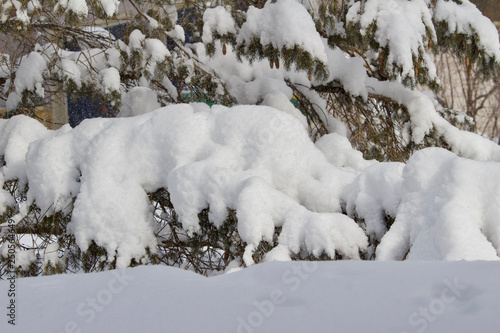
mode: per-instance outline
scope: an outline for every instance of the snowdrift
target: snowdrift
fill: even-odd
[[[27,278],[17,280],[16,326],[8,325],[5,316],[0,322],[0,332],[68,333],[73,332],[109,333],[164,332],[186,333],[201,332],[217,333],[286,332],[412,332],[497,333],[499,328],[498,310],[500,306],[500,265],[496,262],[380,262],[339,261],[335,262],[292,262],[259,264],[239,272],[209,278],[171,267],[149,266],[91,274]],[[6,295],[8,282],[0,281],[0,295]],[[2,297],[2,307],[5,313],[6,297]]]

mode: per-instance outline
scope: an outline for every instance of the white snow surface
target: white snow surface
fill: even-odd
[[[142,44],[145,40],[146,37],[140,30],[136,29],[130,33],[129,40],[129,46],[132,51],[137,50],[135,49],[140,49],[142,48]]]
[[[362,59],[358,57],[351,57],[338,48],[333,49],[327,46],[327,40],[323,39],[327,52],[328,58],[329,80],[336,80],[340,82],[345,90],[354,96],[362,96],[365,100],[368,96],[366,85],[366,80],[368,76]]]
[[[44,92],[42,88],[43,79],[42,74],[47,65],[43,57],[39,53],[35,52],[31,52],[31,53],[22,59],[21,63],[18,68],[16,74],[16,78],[14,82],[15,87],[16,91],[20,94],[24,89],[35,91],[40,97],[44,97]]]
[[[1,305],[4,313],[0,322],[0,331],[25,333],[84,332],[102,333],[171,332],[181,333],[204,332],[212,333],[229,332],[245,333],[256,332],[389,332],[468,333],[478,331],[482,333],[497,333],[499,328],[500,288],[498,281],[500,266],[499,262],[295,262],[259,264],[238,272],[208,278],[175,268],[160,266],[145,266],[129,269],[95,273],[17,279],[16,284],[16,326],[8,324],[6,314],[9,298],[1,297]],[[7,296],[9,281],[0,281],[0,295]]]

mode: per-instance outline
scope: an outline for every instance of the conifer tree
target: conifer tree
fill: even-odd
[[[34,115],[34,107],[62,88],[75,98],[81,95],[96,96],[118,112],[122,98],[126,92],[137,85],[156,90],[160,104],[200,101],[228,105],[239,103],[262,103],[266,93],[256,93],[245,99],[231,80],[231,72],[238,67],[232,63],[235,56],[242,68],[264,62],[278,73],[271,71],[263,75],[281,81],[277,85],[289,87],[282,89],[308,119],[313,140],[331,131],[334,121],[327,118],[334,116],[346,124],[353,144],[369,158],[405,161],[415,149],[425,146],[452,146],[434,126],[424,129],[424,138],[411,139],[414,126],[408,105],[361,82],[353,89],[344,77],[364,75],[379,82],[395,82],[409,91],[425,88],[439,95],[440,82],[430,55],[434,53],[454,52],[472,75],[487,79],[498,70],[498,36],[492,23],[468,1],[449,0],[329,1],[215,1],[211,3],[186,1],[176,7],[167,2],[127,1],[123,4],[129,14],[123,40],[117,39],[104,29],[100,30],[94,27],[108,27],[120,16],[119,2],[74,0],[54,3],[6,1],[2,8],[1,31],[5,35],[1,78],[5,85],[0,97],[6,101],[9,116],[21,112]],[[466,130],[474,130],[473,122],[458,111],[436,105],[434,109],[455,125]],[[39,71],[28,78],[19,76],[31,65],[38,65]],[[350,66],[352,73],[339,75],[338,67],[344,67],[354,62],[363,66]],[[298,21],[303,31],[286,34]],[[231,64],[226,70],[219,65],[225,61]],[[342,52],[348,60],[340,61],[338,52]],[[69,51],[69,44],[79,51]],[[265,21],[273,16],[277,22]],[[243,79],[249,84],[252,77]]]
[[[405,161],[418,149],[432,146],[445,147],[462,156],[481,159],[475,152],[463,148],[463,140],[452,134],[460,130],[474,131],[472,119],[459,110],[452,110],[439,103],[440,81],[430,54],[453,52],[468,69],[469,75],[486,81],[498,72],[500,63],[500,44],[496,27],[469,0],[344,0],[194,1],[100,0],[19,1],[4,0],[1,8],[0,27],[3,43],[0,58],[0,97],[7,105],[6,118],[21,113],[36,117],[36,105],[63,92],[74,98],[85,96],[98,99],[118,114],[127,97],[139,86],[155,94],[159,105],[193,102],[231,106],[237,104],[260,104],[273,106],[306,119],[310,138],[314,141],[334,133],[348,138],[353,146],[362,152],[365,158],[383,161]],[[169,230],[166,237],[160,240],[161,252],[150,253],[148,260],[176,265],[186,265],[201,273],[222,269],[244,255],[245,247],[237,231],[234,211],[229,211],[222,227],[215,228],[206,209],[199,214],[201,230],[198,234],[187,234],[176,215],[167,188],[148,194],[161,227]],[[116,261],[97,244],[91,244],[85,253],[80,253],[73,236],[66,237],[66,226],[71,217],[72,203],[70,199],[68,209],[52,214],[42,211],[34,205],[29,208],[29,218],[20,227],[27,233],[45,235],[46,246],[56,237],[60,248],[67,249],[64,266],[58,261],[24,269],[25,275],[36,275],[40,270],[49,273],[82,268],[89,271],[116,267]],[[26,197],[26,186],[15,179],[2,179],[4,189],[20,202]],[[264,242],[252,252],[257,263],[273,244]],[[126,20],[123,37],[113,36],[108,27]],[[8,209],[4,217],[16,214],[20,209],[18,204]]]

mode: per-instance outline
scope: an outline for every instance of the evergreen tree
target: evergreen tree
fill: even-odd
[[[418,149],[431,146],[444,147],[466,157],[482,159],[479,153],[466,149],[457,129],[474,130],[473,121],[458,110],[451,110],[439,104],[440,81],[430,54],[454,52],[467,68],[470,75],[486,80],[499,70],[500,44],[495,26],[468,0],[424,0],[224,1],[201,2],[185,1],[176,7],[173,1],[110,0],[24,1],[10,0],[2,2],[0,31],[5,42],[0,59],[0,79],[3,85],[0,96],[7,104],[7,118],[20,113],[36,116],[36,106],[64,90],[74,98],[84,96],[97,97],[117,113],[135,88],[141,87],[155,94],[160,105],[190,102],[204,102],[211,105],[260,104],[275,106],[289,113],[300,112],[307,120],[310,138],[314,141],[333,133],[348,137],[352,145],[363,153],[365,158],[383,161],[405,161]],[[234,212],[230,210],[222,227],[215,229],[206,210],[199,213],[201,232],[193,234],[186,233],[177,217],[166,188],[150,193],[151,204],[157,206],[157,221],[170,232],[161,242],[162,252],[149,255],[149,261],[188,266],[203,273],[224,268],[231,262],[244,256],[245,247],[237,231]],[[69,199],[68,208],[54,213],[41,211],[34,205],[29,208],[31,219],[18,226],[26,233],[45,235],[47,245],[56,237],[60,248],[69,249],[65,259],[67,269],[82,267],[87,271],[116,267],[116,259],[97,244],[91,244],[85,253],[80,253],[73,237],[67,237],[65,226],[71,218],[72,203]],[[5,179],[4,189],[20,201],[26,194],[25,185],[14,179]],[[107,28],[122,19],[120,5],[126,6],[126,30],[122,39],[114,37]],[[269,239],[252,252],[257,263],[274,243]],[[61,263],[45,263],[37,268],[47,273],[62,271]],[[18,206],[3,215],[8,216],[20,211]],[[299,257],[319,257],[302,253]],[[140,112],[132,108],[129,114]]]
[[[97,96],[118,112],[123,95],[136,85],[156,90],[160,104],[200,101],[228,105],[239,103],[260,103],[266,99],[265,91],[245,96],[233,82],[234,72],[245,67],[250,72],[252,64],[267,63],[274,72],[254,73],[241,79],[247,84],[265,77],[277,81],[273,89],[283,92],[308,119],[313,140],[332,131],[332,115],[345,123],[351,136],[351,142],[369,158],[405,161],[416,148],[427,146],[452,146],[434,126],[423,129],[425,136],[411,134],[416,126],[412,112],[404,102],[363,82],[365,76],[378,82],[395,82],[409,91],[426,87],[438,96],[440,85],[430,53],[454,52],[469,69],[470,74],[487,79],[498,70],[498,36],[492,23],[468,1],[449,0],[377,1],[319,1],[287,2],[217,1],[210,3],[185,1],[179,10],[168,2],[128,1],[123,4],[130,14],[123,40],[116,39],[104,29],[88,28],[98,24],[105,28],[118,19],[120,2],[75,0],[53,3],[7,1],[2,8],[1,32],[6,36],[5,50],[1,59],[4,87],[1,97],[6,100],[9,116],[21,112],[34,115],[34,106],[62,88],[75,97],[82,95]],[[474,129],[470,119],[462,117],[459,111],[437,105],[433,108],[458,127],[469,130]],[[40,70],[27,77],[19,75],[34,64]],[[80,50],[68,52],[68,44]],[[341,52],[347,59],[339,59]]]

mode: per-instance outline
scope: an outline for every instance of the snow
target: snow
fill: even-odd
[[[29,181],[30,191],[28,194],[29,201],[36,201],[37,205],[46,209],[67,212],[73,196],[78,193],[80,186],[78,180],[80,173],[76,167],[75,154],[71,141],[64,140],[67,135],[63,134],[71,130],[68,124],[57,132],[58,135],[52,138],[50,147],[45,144],[43,140],[37,140],[31,143],[29,148],[30,154],[39,154],[48,156],[46,160],[39,159],[23,160],[27,162],[26,171],[26,176]],[[52,136],[48,133],[43,138],[46,140]],[[47,160],[52,162],[47,164]]]
[[[326,45],[327,41],[323,38],[328,57],[328,67],[330,75],[329,80],[336,80],[340,82],[346,91],[355,96],[359,96],[365,99],[369,96],[366,87],[366,80],[368,77],[364,64],[361,58],[351,57],[341,50],[337,48],[333,49]]]
[[[77,64],[73,61],[69,59],[61,59],[61,67],[65,80],[70,80],[74,83],[76,84],[77,88],[81,88],[81,73],[79,68]]]
[[[120,58],[120,52],[142,59],[139,85],[122,94],[119,119],[88,119],[72,130],[68,125],[51,132],[30,117],[18,116],[0,122],[0,215],[16,201],[3,187],[6,181],[19,180],[20,189],[28,184],[27,201],[12,218],[16,224],[25,217],[32,203],[48,215],[59,212],[73,215],[67,229],[83,252],[94,242],[107,251],[109,261],[117,260],[117,268],[127,268],[133,258],[141,264],[147,263],[147,252],[155,252],[157,240],[153,210],[148,193],[167,188],[185,233],[191,234],[200,230],[198,212],[209,207],[209,220],[218,228],[227,217],[228,209],[236,211],[238,233],[246,247],[243,255],[227,267],[228,274],[207,278],[169,267],[148,266],[86,275],[65,275],[17,280],[18,325],[12,327],[0,320],[0,330],[27,332],[109,332],[166,331],[179,332],[291,332],[316,331],[363,332],[375,329],[381,332],[469,332],[480,327],[482,332],[498,332],[500,236],[500,146],[477,135],[459,130],[436,113],[437,103],[426,94],[401,85],[403,76],[414,77],[413,60],[421,56],[432,80],[436,69],[425,51],[428,38],[436,42],[432,21],[447,21],[449,32],[480,36],[478,45],[490,56],[500,60],[500,44],[494,27],[468,0],[457,2],[437,0],[436,9],[431,13],[428,0],[383,0],[351,1],[346,21],[360,26],[363,35],[376,26],[375,41],[389,48],[389,69],[400,70],[399,83],[369,78],[363,59],[330,47],[318,33],[311,15],[319,3],[276,0],[259,9],[251,7],[239,32],[229,8],[217,7],[204,11],[203,43],[215,43],[215,56],[207,58],[203,44],[187,45],[185,58],[168,50],[164,43],[135,30],[130,34],[129,46],[112,38],[106,51],[87,47],[79,52],[63,51],[47,43],[21,59],[6,102],[8,111],[15,109],[27,89],[42,98],[48,59],[57,59],[58,75],[78,87],[95,81],[104,94],[120,95],[124,90],[118,69],[132,69]],[[407,143],[422,144],[427,134],[434,130],[452,150],[433,148],[416,151],[407,163],[382,163],[366,160],[350,144],[347,128],[328,113],[326,100],[310,87],[325,84],[339,85],[353,97],[367,100],[370,94],[387,97],[407,108],[410,118],[405,126]],[[157,64],[166,60],[185,65],[189,79],[195,65],[208,72],[215,70],[240,105],[230,108],[195,103],[161,107],[147,77],[155,75]],[[298,45],[329,68],[325,80],[309,80],[307,73],[268,64],[268,60],[238,59],[230,44],[223,53],[221,43],[213,37],[236,34],[236,46],[247,46],[254,40],[280,50]],[[16,264],[26,269],[40,254],[44,269],[58,264],[61,247],[51,238],[43,245],[25,235],[17,235],[23,248],[16,251]],[[312,143],[306,117],[290,102],[295,91],[308,98],[330,133]],[[13,0],[2,9],[2,23],[11,8],[25,24],[40,5],[36,0],[25,6]],[[89,11],[84,0],[60,0],[55,7],[84,17]],[[319,262],[290,262],[293,258],[310,256],[349,259],[353,261]],[[262,240],[274,247],[264,255],[263,264],[255,265],[253,255]],[[116,13],[119,0],[99,0],[105,14],[110,17]],[[175,100],[178,93],[167,76],[159,79]],[[166,35],[183,41],[185,32],[178,24]],[[2,78],[10,75],[6,61],[0,70]],[[7,294],[8,282],[0,281],[0,293]],[[106,30],[87,30],[110,38]],[[367,61],[376,59],[376,52],[366,53]],[[7,243],[1,244],[0,253],[7,254]],[[334,31],[346,31],[335,21]],[[151,18],[150,27],[161,27]],[[170,7],[173,22],[177,12]],[[363,262],[359,259],[372,259],[379,262]]]
[[[435,101],[422,92],[415,90],[410,90],[405,88],[397,82],[379,81],[373,78],[367,78],[367,85],[368,91],[388,97],[406,106],[410,115],[411,137],[412,141],[417,144],[421,144],[426,134],[429,134],[432,129],[436,130],[450,147],[452,151],[464,157],[472,159],[486,161],[491,160],[496,161],[500,161],[500,146],[491,141],[473,133],[460,130],[452,125],[439,115],[436,111]]]
[[[15,256],[15,260],[16,266],[19,266],[23,269],[27,269],[33,261],[37,260],[36,259],[35,251],[33,250],[21,250],[16,252]]]
[[[236,32],[235,27],[235,22],[230,12],[226,11],[225,7],[219,6],[214,8],[207,8],[203,15],[203,33],[202,37],[203,43],[211,43],[213,40],[213,32],[215,32],[222,36],[229,34],[233,34]]]
[[[11,196],[9,192],[3,189],[4,181],[3,176],[4,175],[0,175],[0,185],[2,189],[0,189],[0,214],[4,214],[9,206],[11,206],[15,204],[15,199]]]
[[[169,37],[180,40],[181,42],[185,42],[185,32],[183,27],[179,25],[175,25],[173,30],[166,33]]]
[[[26,183],[26,162],[25,157],[27,153],[30,143],[49,135],[49,131],[39,122],[33,118],[25,117],[17,117],[9,120],[0,119],[0,156],[3,156],[5,164],[2,168],[2,174],[5,180],[14,179],[19,179],[22,183]]]
[[[370,161],[364,159],[361,152],[353,149],[349,141],[346,136],[335,133],[331,133],[323,136],[315,143],[316,147],[322,152],[330,163],[338,167],[342,167],[351,168],[357,171],[360,171],[377,162],[372,160]]]
[[[390,230],[384,235],[377,249],[377,260],[399,260],[406,256],[408,260],[499,260],[500,246],[498,235],[500,235],[500,164],[496,162],[480,162],[463,159],[443,149],[433,148],[418,152],[411,157],[403,171],[402,196],[396,219]]]
[[[31,13],[37,10],[42,8],[42,7],[39,0],[33,0],[29,2],[27,6],[28,12],[29,13]]]
[[[409,131],[405,138],[408,143],[422,144],[425,136],[435,129],[456,154],[469,158],[483,160],[500,160],[500,147],[493,142],[474,134],[460,130],[448,123],[436,110],[436,101],[424,93],[404,87],[400,82],[381,81],[368,77],[363,61],[358,57],[350,57],[338,48],[333,49],[328,47],[325,40],[320,38],[326,52],[329,75],[326,81],[308,82],[307,73],[292,70],[286,71],[282,65],[279,69],[270,67],[267,61],[254,60],[251,66],[244,57],[240,63],[231,48],[227,48],[227,53],[223,56],[220,43],[216,42],[216,55],[212,58],[205,57],[201,44],[197,46],[197,51],[200,55],[199,59],[217,72],[226,84],[228,91],[241,104],[255,104],[261,102],[287,112],[291,109],[288,102],[292,97],[293,93],[285,81],[290,81],[294,83],[299,91],[311,100],[317,114],[326,125],[330,133],[338,133],[344,136],[348,136],[344,125],[329,115],[327,111],[326,101],[318,94],[310,88],[312,84],[339,84],[351,94],[366,99],[370,94],[387,97],[405,106],[409,112],[410,120],[404,127]],[[285,96],[289,100],[284,102]]]
[[[43,258],[43,267],[52,266],[54,267],[58,264],[63,264],[62,260],[60,259],[58,255],[59,245],[56,243],[51,243],[46,247]]]
[[[269,106],[282,111],[291,115],[296,118],[301,122],[305,129],[309,128],[308,127],[307,119],[290,101],[290,100],[286,94],[280,91],[276,90],[272,90],[266,94],[264,100],[262,101],[262,105]]]
[[[36,52],[31,52],[28,56],[23,57],[16,72],[15,80],[14,81],[15,91],[10,94],[17,97],[8,96],[11,101],[7,100],[7,107],[8,111],[15,109],[24,90],[32,91],[42,99],[44,96],[44,90],[42,85],[44,81],[43,76],[43,72],[46,70],[47,66],[46,62],[42,55]],[[12,102],[12,98],[16,98],[18,99]]]
[[[142,43],[144,43],[146,37],[140,30],[136,29],[130,33],[129,38],[129,46],[132,51],[143,48],[142,47]]]
[[[500,41],[498,37],[498,30],[491,20],[484,16],[475,5],[468,0],[464,0],[459,4],[455,2],[451,1],[438,0],[434,12],[434,19],[438,22],[447,22],[448,29],[450,33],[454,33],[463,34],[469,36],[481,36],[474,39],[482,50],[489,56],[498,60],[500,59]]]
[[[320,36],[316,30],[314,22],[304,6],[294,0],[279,0],[273,3],[269,2],[261,9],[251,6],[247,12],[247,18],[238,34],[237,43],[246,45],[250,44],[252,38],[257,38],[263,46],[270,45],[280,50],[284,48],[292,48],[296,45],[298,45],[311,54],[312,57],[326,63],[327,58],[325,48]]]
[[[314,92],[314,85],[338,85],[352,96],[366,100],[370,94],[388,97],[406,106],[410,112],[410,122],[404,125],[408,132],[408,143],[421,144],[427,134],[436,129],[453,151],[465,157],[484,160],[500,158],[499,147],[467,132],[460,131],[447,123],[436,111],[436,102],[423,94],[405,87],[399,82],[382,82],[369,77],[365,68],[366,63],[359,56],[349,56],[338,48],[331,48],[317,32],[311,15],[306,8],[315,8],[318,3],[303,5],[293,0],[282,0],[266,4],[261,10],[251,6],[247,14],[247,19],[238,32],[228,8],[220,7],[205,10],[203,38],[205,43],[215,42],[215,56],[206,57],[204,44],[186,45],[186,57],[171,54],[162,41],[147,37],[137,29],[131,33],[128,46],[120,41],[113,41],[105,51],[98,49],[86,49],[80,52],[70,52],[59,50],[53,45],[44,46],[42,52],[31,54],[21,63],[15,83],[16,89],[8,95],[7,108],[11,110],[18,106],[24,89],[34,91],[41,97],[43,93],[44,62],[54,58],[61,60],[54,67],[60,77],[74,82],[78,88],[85,84],[95,84],[97,89],[106,94],[112,93],[117,102],[120,98],[119,75],[116,70],[139,70],[120,57],[120,52],[126,54],[137,53],[135,59],[142,59],[139,85],[153,89],[152,77],[162,83],[173,100],[177,100],[179,93],[168,77],[156,78],[157,63],[170,59],[175,66],[186,65],[187,72],[186,84],[194,73],[195,66],[209,72],[216,71],[230,94],[240,104],[265,104],[301,116],[288,104],[294,93],[288,83],[310,99],[316,112],[331,133],[347,134],[343,125],[328,115],[327,104],[323,97]],[[370,0],[365,2],[364,13],[359,12],[359,2],[353,2],[347,16],[351,23],[359,23],[366,33],[375,22],[378,30],[375,36],[381,46],[390,45],[389,65],[396,64],[404,69],[401,75],[414,76],[413,57],[420,57],[433,78],[433,64],[426,52],[427,40],[435,38],[428,1]],[[284,69],[282,58],[280,68],[270,68],[268,59],[263,60],[253,59],[252,64],[243,56],[240,62],[229,43],[224,54],[219,40],[214,41],[213,32],[222,35],[236,34],[237,46],[247,45],[253,38],[257,38],[264,44],[280,49],[298,45],[328,67],[328,77],[323,80],[315,79],[311,83],[306,72],[297,71],[293,64],[289,70]],[[492,49],[497,49],[498,35],[491,29],[491,22],[485,19],[457,24],[469,6],[475,14],[477,9],[467,2],[460,6],[452,2],[438,1],[438,9],[432,18],[439,20],[449,14],[457,28],[478,32]],[[179,25],[167,35],[183,38],[184,33]],[[377,52],[369,52],[364,55],[367,61],[374,60]],[[35,65],[39,70],[31,70]]]
[[[185,231],[191,234],[199,230],[198,212],[210,206],[209,220],[218,227],[227,218],[227,208],[236,210],[239,235],[247,245],[244,258],[246,265],[253,265],[252,254],[261,241],[274,242],[275,227],[282,228],[274,248],[264,260],[287,260],[302,252],[319,256],[324,253],[334,258],[338,253],[345,259],[359,259],[361,253],[373,254],[374,248],[367,240],[379,242],[376,259],[402,260],[408,251],[410,259],[457,260],[498,260],[500,252],[499,204],[500,172],[497,150],[481,152],[473,146],[488,148],[470,139],[467,148],[488,163],[465,159],[442,149],[425,149],[416,153],[407,164],[367,161],[351,147],[345,134],[332,133],[324,136],[315,144],[311,142],[303,119],[280,92],[267,98],[267,104],[279,106],[283,111],[266,106],[209,107],[201,103],[172,105],[146,114],[128,118],[86,120],[74,129],[66,126],[56,131],[49,131],[33,119],[22,116],[0,121],[0,154],[6,163],[0,170],[1,180],[19,179],[22,184],[29,184],[27,208],[33,201],[43,211],[49,214],[60,211],[68,213],[74,199],[72,219],[68,227],[83,251],[94,241],[112,256],[116,253],[117,267],[126,268],[132,258],[139,260],[156,247],[152,207],[146,194],[166,187]],[[155,91],[142,87],[133,89],[124,98],[122,116],[128,116],[157,107]],[[2,209],[13,200],[7,192],[2,192]],[[396,220],[391,227],[386,220],[386,215]],[[15,219],[20,220],[25,213],[21,212]],[[363,219],[358,225],[353,218]]]
[[[401,67],[401,73],[402,77],[408,76],[413,78],[415,76],[414,69],[413,57],[418,57],[425,48],[424,42],[427,37],[427,32],[431,31],[431,38],[435,41],[436,38],[433,27],[431,14],[424,0],[411,1],[401,0],[367,0],[364,5],[364,10],[361,9],[361,2],[356,2],[350,7],[346,17],[347,24],[359,24],[361,29],[361,34],[365,36],[374,25],[376,30],[374,35],[375,41],[383,48],[388,47],[388,56],[387,60],[389,70],[396,70]],[[426,58],[424,64],[429,66],[431,79],[435,78],[436,74],[435,68],[429,58]],[[394,64],[397,68],[392,68]]]
[[[9,94],[7,104],[8,111],[16,108],[21,99],[21,93],[25,90],[33,91],[43,98],[43,87],[46,64],[56,58],[55,75],[63,79],[66,85],[71,81],[78,89],[85,85],[100,90],[104,95],[111,94],[117,101],[122,91],[120,71],[125,70],[139,70],[143,72],[139,86],[149,86],[149,82],[145,77],[154,77],[157,73],[157,65],[167,60],[172,55],[164,43],[157,39],[147,38],[139,29],[131,32],[128,46],[123,41],[117,40],[106,30],[102,28],[89,27],[83,29],[97,36],[110,38],[108,47],[104,50],[92,46],[88,43],[81,43],[82,51],[73,52],[59,49],[54,45],[50,44],[37,47],[40,53],[34,52],[23,60],[16,73],[15,90]],[[123,54],[130,56],[132,52],[139,60],[139,64],[142,68],[131,68],[131,61],[124,61]],[[167,76],[160,78],[167,87],[173,87]]]
[[[86,1],[82,0],[59,0],[55,6],[54,7],[54,12],[58,11],[60,8],[65,9],[65,12],[71,12],[77,15],[78,16],[86,17],[88,14],[89,10]]]
[[[2,3],[1,20],[2,23],[5,23],[11,16],[12,11],[15,11],[15,19],[19,20],[22,24],[27,25],[30,21],[29,13],[25,5],[24,5],[19,1],[13,0],[5,3]]]
[[[90,33],[95,36],[108,40],[108,39],[114,42],[115,38],[111,32],[107,29],[102,27],[96,26],[86,26],[81,29],[84,31]]]
[[[500,273],[500,265],[495,262],[288,262],[262,264],[237,272],[209,278],[171,267],[145,266],[129,269],[79,275],[64,275],[16,279],[16,326],[10,325],[5,314],[0,322],[1,332],[85,332],[106,333],[111,331],[128,333],[143,332],[235,332],[240,333],[265,332],[368,332],[376,328],[376,332],[446,332],[467,333],[478,330],[484,333],[498,333],[498,309],[500,305],[498,277]],[[6,296],[10,281],[0,281],[0,294]],[[1,305],[5,313],[9,298],[2,297]]]
[[[27,163],[27,174],[15,174],[30,184],[28,195],[29,202],[35,202],[43,211],[54,212],[66,210],[72,198],[76,196],[70,229],[81,249],[86,249],[92,240],[107,249],[108,253],[117,253],[118,267],[127,267],[130,259],[144,257],[146,248],[154,249],[156,244],[151,207],[145,192],[152,192],[162,187],[167,188],[185,231],[194,232],[198,230],[198,212],[210,205],[210,218],[218,226],[226,217],[228,207],[237,211],[239,233],[250,249],[262,240],[272,241],[275,226],[284,226],[280,243],[294,253],[299,253],[304,248],[308,251],[333,253],[339,251],[349,257],[358,258],[358,252],[366,248],[366,240],[362,230],[352,219],[340,214],[340,197],[342,189],[355,175],[353,171],[343,170],[330,164],[310,140],[302,123],[294,117],[270,107],[240,106],[229,109],[219,106],[211,108],[197,104],[166,107],[145,115],[129,118],[87,120],[73,130],[67,127],[55,132],[44,131],[45,137],[39,140],[23,142],[24,150],[17,152],[15,158],[5,149],[7,166],[1,169],[8,180],[14,177],[9,173],[11,163]],[[13,117],[5,126],[23,122],[28,132],[32,126],[24,117]],[[17,155],[22,154],[31,143],[25,160]],[[325,239],[314,240],[322,233],[331,234]]]
[[[112,17],[117,12],[120,5],[120,0],[100,0],[100,2],[104,11],[108,17]]]
[[[151,59],[155,62],[160,62],[166,59],[164,58],[171,55],[164,43],[157,39],[153,39],[149,38],[145,40],[145,48],[147,52],[151,57]]]
[[[120,91],[120,83],[121,83],[119,71],[115,68],[114,67],[110,67],[104,69],[100,71],[100,78],[103,89],[103,93],[105,94],[109,94],[115,91]]]
[[[164,43],[135,30],[130,34],[129,45],[112,39],[106,51],[88,47],[79,52],[63,51],[48,43],[21,59],[7,104],[8,110],[15,109],[26,89],[43,98],[43,82],[48,59],[56,58],[60,77],[79,86],[96,83],[101,92],[121,99],[120,119],[89,119],[74,129],[66,126],[57,131],[49,131],[22,116],[0,122],[0,154],[6,163],[0,167],[0,182],[16,179],[29,186],[28,200],[49,213],[69,211],[74,203],[69,229],[83,251],[94,241],[118,259],[118,267],[126,268],[132,259],[140,260],[157,246],[152,209],[147,193],[166,187],[186,233],[199,231],[198,212],[210,206],[209,220],[219,227],[226,218],[228,208],[236,210],[239,234],[247,246],[243,260],[246,265],[253,265],[252,254],[262,240],[273,243],[276,228],[282,228],[277,242],[264,260],[289,260],[300,253],[359,259],[361,254],[377,255],[377,259],[403,259],[408,251],[411,259],[430,258],[441,260],[479,259],[496,260],[499,255],[500,232],[493,222],[499,215],[494,199],[499,194],[490,186],[497,183],[500,146],[477,135],[457,129],[438,114],[435,100],[423,93],[403,86],[401,82],[381,81],[369,76],[361,57],[350,56],[338,48],[332,48],[317,31],[308,8],[314,8],[318,3],[305,6],[293,0],[277,0],[259,9],[251,7],[239,32],[228,8],[218,7],[205,11],[202,40],[215,46],[215,56],[207,57],[202,42],[185,48],[187,59],[167,49]],[[406,143],[420,145],[433,130],[450,148],[458,169],[446,167],[452,162],[429,149],[417,153],[408,164],[368,162],[351,146],[346,126],[329,114],[326,101],[312,86],[339,85],[354,98],[368,99],[370,95],[389,98],[407,108],[410,118],[404,126]],[[364,35],[376,23],[375,39],[382,46],[390,46],[389,63],[403,68],[402,75],[413,76],[413,56],[422,56],[426,38],[435,39],[427,1],[367,0],[361,13],[360,2],[352,2],[347,17],[349,22],[359,24]],[[155,78],[157,64],[166,61],[187,66],[187,84],[196,67],[217,73],[231,95],[241,105],[230,109],[216,105],[212,108],[198,103],[161,108],[150,81],[153,77],[163,84],[176,101],[178,92],[168,77]],[[230,45],[223,53],[221,41],[214,39],[214,35],[237,34],[236,46],[247,46],[254,39],[280,50],[298,45],[328,67],[326,80],[309,80],[308,73],[269,64],[268,60],[239,59]],[[489,35],[486,21],[456,23],[470,3],[466,1],[460,5],[439,1],[434,20],[450,15],[450,28]],[[306,98],[329,132],[312,144],[306,117],[290,102],[295,94]],[[120,52],[140,61],[138,86],[126,92],[118,69],[134,70],[120,56]],[[434,182],[428,190],[438,194],[447,189],[442,202],[428,203],[424,189],[411,185],[438,173],[443,182]],[[422,174],[410,172],[421,156],[435,154],[434,168]],[[490,205],[474,204],[473,211],[454,216],[455,207],[473,198],[485,198]],[[472,177],[475,182],[460,184],[453,178],[479,171],[488,173],[490,180]],[[14,201],[3,189],[0,193],[0,212]],[[183,38],[184,31],[176,25],[168,36]],[[450,222],[471,213],[460,229]],[[101,1],[109,16],[116,1]],[[468,233],[474,235],[468,243],[461,239]],[[108,31],[91,31],[109,36]],[[20,220],[25,212],[20,212],[15,219]],[[462,157],[486,162],[482,164]],[[406,221],[420,220],[414,225]]]
[[[117,116],[120,117],[129,117],[143,114],[148,113],[160,108],[161,106],[157,101],[157,93],[151,89],[144,87],[135,87],[131,89],[123,96],[120,111]]]
[[[401,163],[391,162],[389,163],[377,163],[365,169],[345,190],[343,194],[347,212],[351,216],[357,216],[363,219],[366,226],[366,233],[379,241],[387,231],[387,226],[385,220],[385,215],[390,215],[393,219],[397,216],[400,203],[401,203],[403,178],[402,175],[405,165]]]

